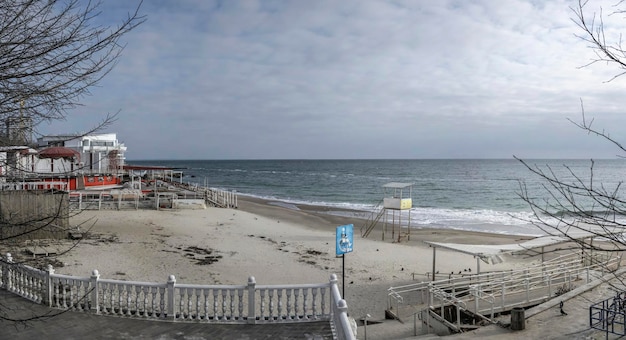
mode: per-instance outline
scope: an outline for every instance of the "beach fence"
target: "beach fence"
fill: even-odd
[[[608,252],[595,252],[591,254],[578,254],[574,253],[560,256],[555,259],[521,269],[460,276],[436,281],[425,282],[388,288],[388,313],[401,320],[421,320],[423,333],[434,332],[441,335],[475,329],[477,324],[495,323],[494,318],[497,314],[511,311],[517,307],[527,307],[540,304],[574,289],[576,285],[585,284],[601,278],[607,273],[617,270],[621,261],[621,256],[610,256]]]
[[[216,207],[229,208],[238,208],[238,196],[236,191],[230,191],[203,186],[196,183],[184,183],[168,182],[169,184],[186,192],[190,192],[194,194],[194,198],[198,196],[204,199],[207,205]]]
[[[197,191],[180,190],[156,192],[149,196],[138,190],[129,189],[87,192],[74,192],[70,193],[70,209],[75,210],[128,210],[151,209],[204,209],[209,206],[228,208],[237,208],[237,194],[234,192],[208,188],[202,188]]]
[[[242,285],[197,285],[177,283],[174,276],[170,275],[167,281],[160,283],[127,281],[102,279],[96,269],[87,278],[56,274],[51,265],[45,271],[22,264],[14,263],[11,255],[7,254],[5,258],[0,258],[0,287],[12,293],[34,302],[58,309],[139,319],[194,322],[222,324],[259,324],[313,322],[329,322],[335,339],[344,340],[355,340],[356,336],[352,330],[348,316],[347,304],[341,297],[337,282],[337,276],[332,274],[328,283],[285,285],[258,285],[254,277],[250,277],[247,283]]]

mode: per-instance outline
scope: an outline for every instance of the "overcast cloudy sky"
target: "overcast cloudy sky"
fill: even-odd
[[[39,127],[45,133],[79,132],[96,124],[108,112],[121,111],[118,121],[106,131],[115,132],[128,148],[127,159],[250,159],[331,158],[512,158],[614,158],[619,150],[576,128],[568,119],[581,120],[581,99],[588,118],[595,118],[595,127],[609,131],[614,138],[626,143],[626,76],[607,83],[619,71],[614,65],[598,64],[582,69],[595,55],[574,33],[582,33],[571,20],[576,0],[438,1],[423,0],[239,1],[194,0],[174,1],[145,0],[140,11],[148,20],[125,38],[127,45],[117,66],[64,122]],[[105,1],[99,21],[114,26],[133,9],[133,1]],[[626,17],[615,15],[606,20],[608,39],[626,30]],[[616,1],[590,0],[589,16],[602,5],[606,15]]]

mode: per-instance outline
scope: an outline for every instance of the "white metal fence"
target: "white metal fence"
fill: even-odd
[[[575,284],[586,283],[601,277],[606,273],[617,269],[621,260],[621,256],[611,256],[598,252],[592,256],[577,254],[564,255],[549,261],[522,269],[461,276],[437,281],[419,283],[388,288],[388,308],[394,311],[399,318],[413,316],[416,309],[425,308],[439,311],[441,317],[445,317],[445,313],[452,314],[449,318],[457,329],[461,327],[460,311],[468,311],[489,320],[496,313],[511,310],[515,306],[538,304],[574,288]],[[403,311],[412,315],[400,315]],[[453,305],[452,309],[445,308]]]

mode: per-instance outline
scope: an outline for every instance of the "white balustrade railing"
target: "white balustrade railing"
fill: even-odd
[[[330,322],[337,339],[356,339],[348,319],[346,302],[341,297],[337,283],[337,276],[332,274],[328,283],[289,285],[257,285],[254,277],[250,277],[246,285],[204,285],[178,284],[172,274],[165,283],[142,282],[101,279],[97,269],[88,277],[78,277],[56,274],[51,265],[47,270],[40,270],[21,264],[14,263],[11,255],[7,254],[6,258],[0,258],[0,287],[15,294],[35,302],[54,308],[110,315],[146,319],[179,321],[193,321],[213,323],[236,323],[243,324],[314,322],[325,321]]]

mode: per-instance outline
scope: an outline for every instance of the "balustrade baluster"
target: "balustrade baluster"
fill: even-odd
[[[37,302],[42,303],[44,299],[44,295],[48,295],[46,294],[40,294],[43,292],[47,291],[48,287],[44,284],[45,282],[45,274],[42,273],[42,274],[38,281],[37,287],[37,291],[40,292],[39,298]]]
[[[26,282],[25,287],[26,285],[26,297],[31,300],[33,300],[34,295],[33,292],[34,291],[33,286],[34,285],[32,276],[28,275],[30,276],[26,276]]]
[[[146,302],[146,317],[154,318],[156,315],[155,306],[156,298],[156,294],[159,288],[155,287],[148,287],[145,293],[147,301]]]
[[[43,299],[44,286],[43,282],[44,282],[44,275],[43,273],[36,279],[35,284],[35,289],[37,297],[37,301],[38,303],[42,303]]]
[[[243,300],[244,290],[242,289],[238,289],[238,298],[239,310],[238,317],[241,319],[243,319],[243,309],[244,305]]]
[[[75,310],[80,310],[80,303],[79,301],[81,297],[81,293],[82,281],[76,280],[71,280],[70,291],[70,307]]]
[[[134,301],[135,309],[135,315],[137,318],[140,314],[142,310],[141,301],[142,303],[142,294],[141,294],[143,287],[138,285],[136,286],[135,287],[135,297]]]
[[[213,299],[214,303],[213,310],[213,315],[216,321],[217,320],[219,319],[218,312],[218,297],[219,289],[213,289]]]
[[[34,274],[29,276],[28,285],[29,286],[28,291],[28,295],[30,299],[30,300],[35,301],[37,300],[36,287],[37,282],[35,276],[33,276],[37,274]]]
[[[308,296],[309,290],[310,289],[306,288],[302,290],[303,292],[303,306],[302,317],[306,319],[309,317],[307,317],[308,309],[307,311]]]
[[[59,297],[57,281],[53,278],[50,278],[50,283],[48,284],[52,285],[52,296],[51,298],[53,307],[57,308],[59,305]]]
[[[148,315],[148,299],[147,292],[148,288],[143,286],[138,286],[135,290],[136,295],[135,298],[135,317],[142,317],[146,318]]]
[[[20,269],[16,267],[13,273],[14,281],[13,279],[14,285],[14,291],[19,295],[21,295],[22,291],[21,290],[22,286],[21,281],[21,273]]]
[[[282,301],[284,289],[279,289],[277,290],[278,296],[277,294],[278,300],[278,319],[283,318],[283,303]]]
[[[76,304],[78,308],[84,311],[88,310],[89,295],[88,294],[89,289],[88,288],[88,282],[82,281],[83,280],[79,281],[79,288],[77,291],[76,300],[77,298]]]
[[[299,302],[300,293],[301,289],[297,288],[298,289],[294,289],[294,319],[299,319],[299,309],[300,311],[298,300]]]
[[[179,301],[180,317],[181,319],[185,319],[185,311],[184,307],[185,303],[185,298],[184,293],[185,295],[185,289],[179,289]]]
[[[204,298],[204,319],[208,321],[209,319],[209,304],[210,294],[210,290],[205,288],[203,292]]]
[[[260,312],[259,319],[262,320],[264,319],[265,315],[265,295],[266,291],[265,289],[261,289],[260,292]]]
[[[21,274],[20,272],[21,278],[21,290],[22,296],[26,296],[28,292],[27,291],[27,276],[24,269],[21,269]]]
[[[326,294],[330,289],[330,287],[326,287],[321,289],[321,314],[326,314],[330,314],[330,310],[328,313],[326,313]]]
[[[123,315],[124,314],[123,309],[123,290],[124,286],[121,284],[117,284],[118,300],[118,313],[119,315]]]
[[[116,301],[115,297],[118,296],[119,296],[119,290],[117,286],[117,284],[110,284],[110,291],[111,293],[110,298],[110,302],[111,314],[118,315],[116,314],[120,311],[115,309],[116,305],[115,301]],[[116,294],[117,291],[117,296]]]
[[[22,280],[21,288],[22,296],[26,296],[28,292],[27,291],[27,276],[24,269],[21,269],[21,282]]]
[[[228,317],[226,313],[227,301],[227,290],[225,289],[221,289],[222,295],[222,311],[223,319],[226,320],[227,320]]]
[[[103,302],[102,309],[106,311],[107,314],[112,314],[113,310],[113,305],[112,303],[114,294],[112,285],[108,282],[104,287],[105,294],[106,296],[106,300],[103,296]]]
[[[23,294],[22,289],[23,286],[21,280],[22,276],[21,275],[21,270],[18,268],[15,269],[14,274],[15,280],[14,278],[15,286],[15,291],[19,294],[17,295],[21,295]]]
[[[66,309],[68,308],[67,293],[67,286],[69,281],[68,279],[64,279],[61,281],[65,284],[62,285],[62,292],[63,304],[62,304],[64,309]]]
[[[21,294],[22,296],[26,296],[27,294],[27,276],[25,271],[22,267],[20,271],[21,283]]]
[[[201,318],[201,311],[200,304],[202,296],[202,290],[198,288],[199,289],[194,289],[196,300],[196,306],[195,311],[196,315],[195,319],[198,320]]]
[[[187,308],[187,319],[193,319],[194,317],[193,304],[194,295],[195,297],[194,291],[191,287],[184,290],[186,290],[187,304],[186,302]]]
[[[165,295],[166,289],[165,287],[161,287],[159,288],[160,294],[160,301],[159,305],[160,307],[159,314],[161,318],[165,318],[166,311],[165,306]]]
[[[33,301],[37,300],[36,299],[35,288],[35,278],[33,275],[29,275],[28,280],[28,298]]]
[[[32,297],[31,296],[31,292],[32,292],[30,285],[30,276],[28,275],[24,272],[24,296],[28,298]]]
[[[315,288],[313,289],[312,290],[312,315],[314,319],[318,319],[318,315],[320,314],[317,309],[317,297],[320,290],[320,288]]]
[[[286,290],[287,298],[287,306],[286,317],[287,319],[291,319],[292,314],[293,310],[292,299],[292,295],[293,289],[288,289]]]
[[[123,285],[126,297],[125,302],[126,300],[125,308],[126,306],[126,315],[129,316],[131,315],[132,295],[132,288],[129,286]]]
[[[109,306],[110,310],[109,314],[115,315],[117,313],[115,310],[115,304],[116,284],[110,283],[108,288],[110,294],[109,297]]]
[[[229,289],[230,293],[230,320],[234,319],[235,315],[235,295],[236,291],[233,289]]]
[[[16,284],[15,277],[15,270],[13,265],[10,265],[7,274],[7,287],[9,291],[14,292],[16,291],[15,282]]]
[[[274,307],[274,289],[269,289],[268,295],[269,303],[269,318],[270,320],[274,320],[276,319],[274,313],[275,312]]]
[[[107,303],[106,305],[108,289],[108,284],[100,283],[99,286],[101,289],[101,293],[99,296],[100,301],[98,301],[100,308],[101,313],[106,314],[108,313],[107,308]]]
[[[87,282],[80,280],[79,283],[79,288],[77,289],[76,298],[76,304],[79,309],[84,311],[89,310],[87,306],[89,301],[89,296],[87,292],[89,291],[88,286],[88,282]]]

